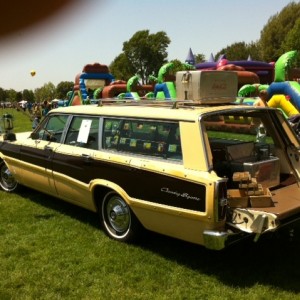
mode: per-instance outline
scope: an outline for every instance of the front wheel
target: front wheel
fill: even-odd
[[[9,192],[13,192],[17,190],[19,186],[18,182],[15,179],[9,170],[7,166],[4,162],[5,161],[0,161],[0,186],[4,191]]]
[[[135,240],[140,230],[140,225],[138,221],[125,201],[121,196],[114,192],[109,192],[104,198],[102,203],[101,212],[103,225],[106,232],[111,238],[121,241],[126,242],[131,242]]]

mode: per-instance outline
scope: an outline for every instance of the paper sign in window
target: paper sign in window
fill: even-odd
[[[168,152],[176,152],[177,146],[176,144],[170,144],[168,148]]]
[[[135,139],[130,139],[130,147],[136,147],[137,143],[137,140]]]
[[[93,120],[83,120],[81,123],[81,124],[77,140],[77,142],[82,143],[87,143],[89,134],[92,121]]]
[[[144,142],[143,147],[143,148],[148,150],[151,149],[151,143],[149,142]]]

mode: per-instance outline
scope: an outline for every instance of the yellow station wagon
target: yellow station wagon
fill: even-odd
[[[120,241],[131,241],[141,233],[142,228],[218,250],[246,236],[252,236],[256,241],[261,234],[276,231],[282,226],[298,220],[300,213],[300,193],[298,183],[300,178],[299,141],[293,130],[280,111],[275,109],[233,104],[236,93],[236,78],[233,72],[195,72],[190,83],[176,82],[180,97],[194,100],[162,101],[101,100],[98,106],[89,105],[65,107],[52,110],[32,133],[5,134],[0,144],[0,185],[6,192],[14,192],[21,184],[98,213],[103,224],[104,229],[109,236]]]

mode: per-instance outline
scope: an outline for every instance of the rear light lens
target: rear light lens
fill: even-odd
[[[224,181],[219,181],[217,184],[217,189],[216,202],[215,200],[216,206],[216,211],[217,221],[221,221],[225,219],[226,215],[227,203],[227,180],[222,180]]]

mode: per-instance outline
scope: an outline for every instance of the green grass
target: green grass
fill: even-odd
[[[10,194],[0,191],[0,299],[144,299],[243,299],[247,300],[268,299],[300,299],[300,261],[299,257],[300,243],[300,223],[296,224],[293,241],[287,234],[286,229],[271,237],[263,237],[256,243],[245,241],[223,251],[213,252],[202,247],[148,232],[138,244],[126,244],[114,241],[108,238],[100,227],[97,215],[80,208],[31,190],[25,188],[17,194]],[[21,112],[15,115],[15,125],[21,127],[31,126],[31,122],[25,126],[26,120]],[[21,126],[17,122],[24,122]]]
[[[17,110],[12,108],[7,108],[5,109],[0,109],[0,116],[1,118],[3,114],[11,114],[13,117],[14,128],[14,132],[19,132],[32,131],[32,121],[30,117],[30,115],[28,111],[25,112],[21,110]],[[3,128],[3,124],[1,122],[0,127]]]
[[[299,223],[296,229],[294,240],[290,241],[285,231],[271,238],[261,238],[257,244],[247,240],[224,251],[214,252],[201,247],[148,232],[139,243],[133,245],[117,242],[108,238],[99,226],[98,215],[25,188],[22,193],[14,194],[0,193],[0,299],[248,299],[299,299],[300,288],[299,284],[300,272],[299,250],[300,248]]]

